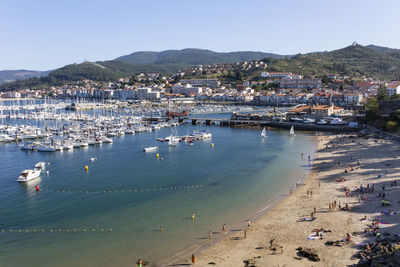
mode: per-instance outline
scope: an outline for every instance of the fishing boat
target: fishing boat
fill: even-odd
[[[290,137],[291,136],[294,136],[295,135],[294,128],[293,126],[292,126],[289,132]]]
[[[39,177],[41,173],[41,170],[36,168],[33,170],[28,169],[23,171],[22,171],[20,175],[17,180],[19,182],[27,182],[31,180],[35,179]]]
[[[145,152],[153,152],[158,150],[159,149],[156,145],[155,147],[146,147],[142,150]]]
[[[267,137],[267,134],[265,126],[262,131],[261,136],[263,138]]]

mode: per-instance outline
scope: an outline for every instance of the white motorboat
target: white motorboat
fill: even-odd
[[[112,139],[104,136],[104,137],[101,138],[101,141],[104,143],[111,143],[114,141]]]
[[[65,143],[62,145],[64,151],[65,150],[69,150],[74,148],[74,146],[70,143]]]
[[[261,136],[263,138],[267,137],[267,134],[265,126],[262,131]]]
[[[159,149],[156,145],[155,147],[146,147],[142,150],[145,152],[153,152],[158,150]]]
[[[22,172],[21,173],[17,180],[19,182],[27,182],[34,179],[39,177],[41,173],[41,170],[37,169],[31,170],[27,169]]]
[[[319,125],[326,125],[328,122],[323,119],[322,119],[316,123]]]
[[[293,126],[292,126],[289,132],[290,137],[291,136],[294,136],[295,135],[294,128]]]
[[[46,163],[44,162],[39,162],[35,165],[35,169],[41,170],[41,171],[45,169],[45,167]]]
[[[0,137],[0,142],[9,142],[14,141],[14,139],[8,135],[6,134],[1,134]]]

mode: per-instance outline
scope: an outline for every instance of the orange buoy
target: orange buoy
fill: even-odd
[[[40,190],[38,186],[39,185],[34,186],[36,187],[36,191],[39,191]]]

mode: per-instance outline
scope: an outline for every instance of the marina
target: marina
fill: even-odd
[[[163,262],[188,247],[203,244],[208,241],[201,239],[211,230],[217,230],[224,222],[232,227],[253,216],[286,192],[310,170],[300,153],[313,154],[315,149],[314,134],[298,133],[291,139],[286,132],[269,130],[267,138],[261,138],[258,130],[203,125],[179,124],[177,120],[163,122],[166,127],[152,127],[161,123],[147,124],[133,116],[125,116],[114,112],[107,116],[79,114],[84,120],[72,120],[66,125],[53,120],[8,119],[2,129],[11,137],[13,132],[22,137],[22,132],[36,134],[36,130],[46,136],[26,141],[17,137],[17,142],[5,142],[0,145],[0,158],[4,172],[0,178],[3,186],[0,190],[0,200],[3,204],[2,229],[0,245],[7,249],[0,259],[14,265],[27,265],[31,262],[41,262],[46,265],[70,266],[76,264],[91,266],[110,264],[121,266],[132,265],[139,256],[153,263]],[[48,162],[38,177],[25,183],[15,183],[16,177],[21,171],[34,166],[39,162]],[[25,251],[26,257],[16,257],[17,247]],[[50,153],[44,151],[58,146],[64,148]],[[79,116],[75,112],[71,114],[67,112],[60,117]],[[209,115],[215,118],[231,116],[228,114]],[[195,222],[189,217],[194,210],[196,214]],[[37,151],[20,149],[36,147]],[[19,229],[24,232],[19,235],[13,232]],[[69,255],[62,256],[68,247]],[[110,138],[112,142],[104,142],[104,138]],[[128,129],[133,130],[131,134],[124,132]],[[282,165],[289,166],[284,170],[280,169]],[[35,243],[35,247],[29,246],[30,242]],[[142,153],[145,148],[150,153]],[[91,232],[82,230],[96,229]]]

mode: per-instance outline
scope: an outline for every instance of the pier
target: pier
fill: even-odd
[[[282,129],[289,129],[293,126],[295,130],[308,131],[319,131],[342,132],[352,132],[361,130],[364,127],[357,127],[346,125],[334,125],[328,124],[324,125],[314,124],[308,124],[293,122],[284,122],[269,120],[239,120],[229,119],[207,118],[202,118],[187,117],[183,118],[179,118],[179,123],[190,123],[193,125],[203,124],[208,125],[215,125],[235,127],[252,126],[264,127],[268,127]],[[168,119],[165,117],[147,117],[143,119],[146,121],[163,121]]]

